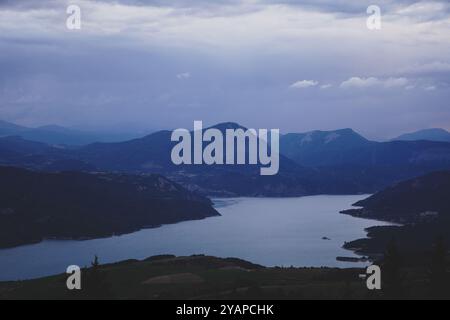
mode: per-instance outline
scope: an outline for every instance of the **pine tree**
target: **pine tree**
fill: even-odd
[[[91,267],[88,271],[87,276],[86,288],[87,298],[92,299],[103,299],[107,298],[111,296],[110,289],[108,283],[107,283],[105,274],[103,270],[101,270],[99,259],[95,254],[94,259],[91,263]]]
[[[99,264],[99,259],[97,255],[95,255],[94,258],[93,262],[91,262],[91,264],[92,268],[96,268],[99,267],[100,263]]]

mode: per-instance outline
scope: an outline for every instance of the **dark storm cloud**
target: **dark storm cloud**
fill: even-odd
[[[32,0],[0,0],[0,9],[3,8],[9,8],[19,10],[35,9],[42,8],[46,8],[46,9],[61,5],[64,1],[58,0],[44,0],[40,1]]]
[[[366,10],[369,5],[377,5],[388,11],[404,6],[429,2],[422,0],[379,0],[375,1],[371,0],[257,0],[253,1],[239,0],[96,0],[91,2],[101,2],[109,4],[120,4],[134,6],[153,6],[166,7],[189,8],[211,8],[223,6],[256,5],[280,4],[298,6],[324,11],[337,13],[358,14]],[[57,7],[64,3],[77,3],[77,1],[53,0],[0,0],[0,7],[21,8],[21,9]],[[447,4],[448,0],[435,0],[431,2]],[[447,6],[445,13],[450,12]]]
[[[240,4],[255,5],[266,5],[271,4],[275,5],[279,4],[297,6],[311,9],[339,14],[359,15],[367,9],[371,5],[375,5],[380,6],[385,13],[390,12],[401,7],[425,3],[431,1],[417,0],[379,0],[375,1],[371,0],[259,0],[255,1],[235,0],[147,0],[100,0],[109,3],[120,3],[128,5],[153,6],[162,6],[186,8],[210,8],[224,6],[235,6]],[[448,14],[450,11],[447,0],[435,0],[431,2],[446,5],[441,13],[434,18],[441,19],[443,15]]]
[[[322,10],[333,12],[345,13],[360,14],[361,11],[365,11],[370,5],[377,5],[387,11],[403,6],[411,5],[423,2],[423,0],[350,0],[260,0],[265,3],[278,4],[285,4],[301,6],[305,6]],[[436,2],[446,3],[446,0],[437,0]]]

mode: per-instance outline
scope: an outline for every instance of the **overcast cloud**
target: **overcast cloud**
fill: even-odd
[[[372,138],[388,138],[407,131],[431,127],[450,128],[450,4],[446,1],[359,1],[192,0],[121,0],[116,1],[0,0],[0,119],[33,126],[51,124],[80,127],[103,128],[121,126],[136,130],[192,126],[193,120],[202,120],[208,124],[224,121],[235,121],[247,126],[277,128],[285,132],[350,127]],[[375,31],[366,28],[367,6],[378,3],[382,11],[382,29]],[[82,30],[67,30],[66,24],[68,4],[79,4],[82,14]]]

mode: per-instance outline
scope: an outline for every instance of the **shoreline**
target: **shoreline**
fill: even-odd
[[[0,245],[0,251],[7,250],[11,250],[16,249],[22,247],[31,246],[45,242],[50,241],[61,242],[76,241],[81,242],[86,241],[106,239],[128,235],[141,231],[145,230],[156,229],[166,226],[174,225],[186,222],[193,221],[201,221],[207,219],[221,216],[220,212],[218,215],[214,215],[200,218],[195,218],[186,220],[182,220],[177,222],[146,226],[134,229],[129,231],[117,232],[107,235],[96,236],[90,237],[45,237],[40,240],[32,241],[22,244],[11,246],[4,246]]]
[[[285,266],[290,266],[303,267],[308,268],[312,267],[347,268],[364,267],[367,261],[364,256],[343,247],[344,241],[355,238],[355,230],[358,236],[362,235],[358,230],[364,231],[364,227],[357,228],[361,223],[357,223],[350,233],[345,237],[334,237],[331,226],[326,226],[324,232],[317,232],[317,242],[321,242],[324,236],[330,236],[333,241],[332,247],[337,249],[325,249],[330,246],[327,242],[322,243],[317,243],[321,246],[315,250],[317,258],[308,258],[302,253],[299,259],[297,258],[293,259],[288,257],[292,249],[283,250],[283,245],[279,245],[280,250],[284,252],[279,259],[275,256],[268,259],[261,259],[255,258],[255,251],[251,251],[252,254],[242,254],[241,250],[219,250],[214,250],[214,246],[208,250],[208,246],[201,245],[197,246],[198,241],[194,240],[192,245],[177,251],[179,241],[175,241],[173,245],[158,245],[159,242],[152,246],[145,245],[145,240],[149,237],[146,232],[141,235],[138,233],[147,230],[158,229],[163,227],[210,219],[202,218],[157,226],[153,226],[149,228],[142,228],[131,232],[109,235],[111,236],[88,238],[71,238],[67,239],[55,238],[48,238],[36,243],[22,246],[5,249],[5,255],[9,254],[7,250],[12,250],[10,255],[17,256],[22,261],[27,261],[29,256],[42,253],[47,249],[58,254],[63,254],[62,249],[57,248],[64,248],[76,250],[77,254],[71,258],[67,258],[68,263],[77,259],[81,265],[88,262],[91,254],[98,253],[101,259],[108,262],[118,261],[129,258],[140,258],[144,257],[146,247],[150,250],[146,253],[153,254],[161,254],[165,253],[181,255],[187,255],[199,253],[209,254],[221,257],[232,256],[237,256],[250,261],[255,261],[268,267]],[[346,199],[344,195],[343,200],[331,203],[325,206],[326,213],[323,218],[318,218],[317,222],[320,223],[326,222],[329,215],[337,218],[339,208],[345,208],[354,198]],[[263,200],[260,198],[239,197],[232,199],[212,199],[213,201],[218,200],[223,203],[214,202],[214,206],[220,213],[233,212],[237,211],[242,214],[241,209],[232,209],[221,211],[219,206],[224,208],[246,199]],[[45,273],[40,271],[27,273],[26,269],[22,268],[19,272],[11,272],[11,277],[6,277],[3,279],[19,279],[22,275],[27,274],[34,278],[37,273],[37,277]],[[118,254],[111,254],[110,246],[119,244],[119,248],[129,243],[135,245],[137,249],[132,250],[127,254],[121,248]],[[288,207],[293,209],[289,211],[296,211],[296,204],[298,204],[307,211],[309,207],[303,207],[303,201],[299,202],[295,201],[287,203]],[[189,224],[185,227],[177,228],[169,228],[169,235],[180,230],[192,229]],[[48,275],[61,269],[60,263],[51,265],[59,267],[52,267]],[[31,261],[37,268],[41,268],[42,271],[46,270],[41,263]],[[48,245],[41,245],[35,248],[22,248],[27,246],[31,247],[42,242],[49,242]],[[106,241],[93,242],[84,245],[79,243],[92,240],[101,240],[106,238]],[[152,234],[168,234],[163,231],[155,233],[149,231],[150,238],[153,238]],[[308,251],[308,244],[299,248],[300,251]],[[294,218],[302,225],[302,219],[300,214],[300,220],[291,214],[289,217]],[[327,197],[325,194],[318,196],[311,196],[307,198]],[[194,230],[201,228],[204,224],[200,222]],[[221,224],[220,220],[211,223],[216,226]],[[311,203],[323,202],[320,198],[315,200]],[[272,203],[272,207],[278,207],[277,201]],[[273,214],[277,215],[277,211],[269,210]],[[353,197],[360,198],[362,195],[353,195]],[[267,201],[273,201],[273,198],[266,198]],[[368,226],[367,222],[361,224],[364,226]],[[295,197],[298,199],[302,199],[306,197]],[[125,235],[124,239],[118,238]],[[48,263],[53,263],[51,258]],[[317,212],[323,212],[322,208]],[[23,247],[16,252],[14,250]],[[264,201],[261,206],[265,207]],[[251,219],[256,218],[253,214]],[[235,218],[233,222],[239,221]],[[64,242],[70,243],[66,246]],[[343,196],[333,196],[338,198]],[[334,207],[333,211],[328,211]],[[126,236],[131,234],[131,238]],[[250,209],[245,206],[246,210]],[[137,232],[136,236],[132,235]],[[327,230],[331,232],[327,234]],[[110,237],[111,241],[107,241]],[[250,248],[255,247],[251,245]],[[102,248],[106,245],[105,249]]]

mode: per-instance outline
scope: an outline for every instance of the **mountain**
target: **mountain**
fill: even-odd
[[[130,174],[153,173],[161,174],[191,190],[210,196],[297,196],[321,194],[343,194],[374,193],[396,182],[434,171],[450,168],[450,143],[423,141],[400,141],[381,143],[369,141],[349,129],[330,132],[316,132],[308,134],[292,134],[281,137],[281,151],[295,158],[290,159],[284,155],[280,155],[280,170],[276,176],[260,176],[260,166],[254,165],[174,165],[171,160],[171,150],[176,143],[171,141],[171,131],[160,131],[138,139],[114,143],[96,143],[79,147],[69,147],[50,145],[28,141],[17,137],[0,138],[0,165],[17,166],[37,170],[56,172],[67,171],[98,171],[132,173]],[[223,123],[213,127],[224,133],[227,129],[245,128],[235,123]],[[297,147],[300,149],[300,159],[293,156]]]
[[[403,261],[411,265],[418,265],[426,263],[432,259],[432,250],[438,240],[450,244],[450,171],[439,171],[395,184],[368,198],[353,204],[361,208],[347,210],[342,212],[356,217],[387,221],[402,224],[400,225],[371,227],[367,229],[367,238],[361,239],[346,243],[344,247],[357,253],[377,259],[382,256],[388,246],[394,241],[402,257]]]
[[[172,148],[171,135],[171,131],[160,131],[142,138],[116,143],[94,143],[78,149],[77,152],[78,156],[88,162],[104,170],[132,171],[136,172],[149,171],[158,171],[160,172],[175,166],[173,165],[170,157]]]
[[[183,170],[198,172],[215,171],[226,168],[227,171],[232,170],[242,171],[242,169],[247,170],[251,167],[256,173],[257,169],[256,166],[218,166],[196,165],[174,165],[171,158],[171,153],[172,149],[178,142],[171,142],[171,137],[172,131],[165,130],[153,133],[142,138],[116,143],[96,143],[79,148],[77,152],[80,158],[105,170],[132,171],[138,172],[149,171],[155,171],[164,173]],[[230,123],[222,123],[212,127],[219,130],[224,134],[227,129],[246,129],[238,124]],[[286,159],[286,161],[291,163],[292,161]],[[210,129],[205,127],[204,131]],[[293,167],[297,165],[292,163]]]
[[[278,175],[272,176],[260,176],[259,166],[253,165],[219,165],[215,166],[203,165],[173,165],[171,158],[171,150],[176,143],[171,141],[171,131],[160,131],[142,138],[120,143],[98,143],[80,148],[76,153],[81,160],[91,164],[103,170],[129,172],[158,172],[183,185],[189,189],[197,191],[203,194],[218,196],[296,196],[321,193],[320,177],[315,169],[304,168],[283,156],[280,156],[280,170]],[[212,127],[224,133],[226,129],[246,129],[236,123],[223,123]]]
[[[33,141],[43,142],[48,144],[63,145],[85,145],[93,142],[98,141],[99,137],[97,135],[58,126],[45,126],[27,130],[19,134],[22,138]]]
[[[359,217],[368,218],[373,218],[388,221],[404,223],[416,223],[424,220],[445,219],[450,221],[450,171],[440,171],[432,173],[396,184],[364,200],[357,202],[354,206],[363,207],[360,209],[356,209],[346,212]]]
[[[83,171],[87,172],[98,170],[95,167],[79,159],[74,155],[72,149],[61,147],[50,146],[44,143],[25,140],[20,137],[12,136],[8,137],[0,138],[0,165],[7,166],[14,166],[36,170],[49,171]]]
[[[6,153],[29,154],[36,154],[47,153],[45,154],[51,153],[52,150],[56,150],[57,149],[44,143],[31,141],[26,140],[18,136],[7,136],[9,137],[0,138],[0,149],[1,151],[0,156],[4,156]]]
[[[344,129],[333,131],[315,131],[304,133],[291,133],[284,135],[280,138],[280,153],[302,165],[319,167],[320,166],[335,165],[345,158],[355,150],[373,145],[375,143],[366,139],[351,129]]]
[[[60,151],[44,143],[28,141],[14,135],[13,137],[0,138],[0,165],[11,165],[23,167],[40,168],[55,159],[55,154],[59,153]]]
[[[373,169],[383,167],[389,170],[394,168],[401,171],[408,167],[421,172],[421,168],[429,171],[450,168],[450,143],[429,141],[407,141],[373,142],[364,138],[350,129],[326,132],[318,131],[301,134],[288,134],[281,137],[280,144],[281,153],[300,165],[310,167],[352,167]]]
[[[438,128],[434,128],[432,129],[428,129],[417,131],[412,133],[404,134],[392,140],[399,141],[415,141],[422,140],[433,141],[446,142],[450,142],[450,133],[447,131],[443,129]]]
[[[228,166],[188,165],[175,166],[172,162],[170,156],[174,143],[170,141],[171,131],[161,131],[139,139],[118,143],[98,143],[80,148],[76,152],[79,159],[102,170],[129,172],[158,172],[190,189],[212,196],[298,196],[320,194],[342,194],[373,193],[396,181],[424,173],[431,169],[426,166],[415,166],[406,156],[398,160],[381,158],[377,160],[369,151],[359,154],[352,151],[364,148],[372,148],[379,144],[365,139],[349,129],[332,132],[316,132],[310,135],[304,133],[303,138],[308,137],[314,138],[302,152],[302,156],[311,160],[299,164],[284,155],[280,155],[280,170],[276,176],[259,176],[259,166],[243,165]],[[246,129],[241,125],[228,122],[212,127],[224,133],[226,129]],[[299,136],[291,135],[287,140],[285,135],[281,139],[282,147],[289,139],[294,149]],[[320,161],[331,166],[318,168],[308,165]],[[402,150],[403,142],[398,146],[392,146],[393,150]],[[386,155],[393,151],[389,149],[380,153]],[[432,148],[429,143],[425,143],[427,150]],[[376,160],[380,165],[373,165],[372,159]],[[436,154],[431,150],[430,160]],[[450,150],[442,152],[450,156]],[[443,166],[450,165],[444,161]],[[411,146],[412,150],[419,147]],[[434,148],[437,153],[439,148]]]
[[[8,167],[0,167],[0,247],[9,247],[41,241],[48,238],[65,239],[96,238],[132,232],[140,229],[189,220],[194,220],[219,215],[208,199],[191,192],[159,175],[93,174],[75,172],[53,173],[43,173]]]
[[[18,134],[23,131],[27,130],[27,128],[17,125],[7,122],[0,120],[0,137],[5,136],[17,135]]]
[[[94,132],[90,132],[67,128],[55,125],[49,125],[36,128],[31,128],[20,126],[10,123],[4,121],[0,121],[0,137],[18,136],[26,140],[44,143],[54,145],[59,145],[78,146],[87,145],[96,142],[124,141],[132,138],[135,135],[127,134],[118,134]]]

